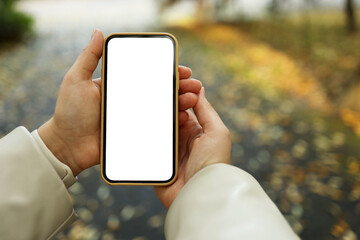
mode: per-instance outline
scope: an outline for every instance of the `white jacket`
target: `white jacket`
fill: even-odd
[[[249,174],[235,167],[223,164],[216,164],[203,169],[192,177],[180,192],[168,211],[165,223],[165,235],[168,240],[197,240],[272,239],[298,239],[275,205],[264,192],[256,180]],[[0,238],[5,240],[40,239],[50,239],[63,230],[77,219],[67,188],[76,181],[70,169],[59,161],[55,157],[44,144],[36,131],[30,133],[23,127],[19,127],[0,140]]]

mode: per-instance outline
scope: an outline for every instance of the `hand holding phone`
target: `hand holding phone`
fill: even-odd
[[[101,114],[101,79],[92,80],[92,75],[102,55],[104,38],[100,30],[95,30],[91,40],[65,76],[61,85],[56,105],[54,116],[38,129],[39,135],[50,150],[58,159],[70,167],[76,177],[81,171],[100,163],[100,148],[101,130],[100,126]],[[187,115],[184,111],[194,106],[197,101],[197,94],[201,87],[201,83],[193,79],[188,79],[191,74],[191,70],[182,66],[178,67],[180,80],[179,113],[179,124],[187,120]]]
[[[81,53],[64,77],[59,91],[54,114],[50,120],[49,120],[38,129],[38,132],[43,141],[53,154],[62,162],[70,167],[75,177],[82,171],[99,163],[100,159],[100,123],[101,115],[100,111],[101,101],[101,86],[100,79],[92,80],[92,76],[102,55],[104,37],[100,30],[94,30],[91,40]]]
[[[169,208],[179,192],[190,179],[193,176],[202,169],[210,165],[218,163],[230,164],[231,146],[231,140],[229,131],[217,113],[205,97],[205,91],[203,87],[199,94],[197,103],[193,107],[194,113],[189,110],[185,111],[188,116],[186,121],[182,121],[179,128],[179,170],[178,177],[172,185],[163,187],[155,187],[155,191],[158,197],[165,207]]]

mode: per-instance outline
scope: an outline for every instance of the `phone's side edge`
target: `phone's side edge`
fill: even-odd
[[[101,151],[100,152],[100,168],[101,176],[104,182],[111,185],[111,183],[107,181],[106,177],[104,175],[104,149],[104,120],[105,122],[104,116],[105,112],[104,108],[105,96],[105,62],[106,54],[105,52],[107,39],[110,37],[108,35],[104,40],[103,46],[102,59],[101,80],[102,78],[101,85],[101,137],[100,142],[101,140],[100,147]]]
[[[175,94],[174,92],[175,98],[175,150],[174,148],[175,154],[175,160],[174,164],[175,164],[174,172],[172,178],[170,178],[168,182],[157,184],[152,184],[155,186],[165,186],[170,185],[174,182],[175,182],[178,176],[178,102],[179,88],[179,84],[178,57],[178,42],[176,38],[172,34],[168,33],[159,33],[159,35],[165,35],[169,37],[173,40],[175,49],[174,69],[175,73],[175,89],[174,87]]]

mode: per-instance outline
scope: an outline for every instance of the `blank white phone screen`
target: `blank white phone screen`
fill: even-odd
[[[174,62],[175,58],[175,47],[174,42],[169,36],[154,36],[148,37],[134,36],[112,37],[107,43],[107,57],[105,65],[106,90],[105,127],[104,175],[108,180],[118,182],[167,182],[173,177],[174,171],[175,132],[174,97],[176,86]]]

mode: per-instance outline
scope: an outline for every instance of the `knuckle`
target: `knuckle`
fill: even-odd
[[[93,50],[95,49],[92,49],[88,44],[83,50],[82,52],[86,54],[90,55],[95,58],[98,58],[98,54]]]
[[[86,46],[82,49],[82,54],[88,51],[89,47],[88,45]]]
[[[86,65],[82,67],[82,69],[84,72],[85,73],[91,76],[93,74],[93,70],[90,66]]]
[[[98,59],[100,57],[98,53],[96,53],[93,49],[89,49],[89,53],[91,54],[93,58]]]

